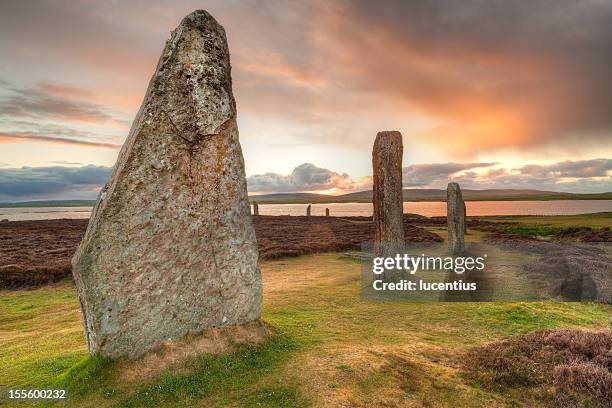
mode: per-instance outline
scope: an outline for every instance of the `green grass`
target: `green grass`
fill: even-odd
[[[117,378],[120,370],[120,364],[98,356],[87,356],[49,385],[53,387],[66,389],[73,402],[78,403],[88,399],[97,398],[106,400],[116,406],[127,407],[186,406],[197,401],[204,402],[206,406],[225,406],[237,403],[241,406],[274,407],[299,407],[308,405],[308,400],[300,392],[295,384],[285,381],[276,375],[277,370],[295,353],[305,345],[286,334],[276,333],[264,343],[256,346],[240,346],[234,351],[228,354],[217,356],[203,354],[182,362],[182,367],[186,372],[167,372],[158,377],[153,384],[145,384],[138,386],[132,391],[127,389]],[[267,378],[267,386],[261,387],[253,385]]]
[[[16,291],[11,292],[5,291],[0,292],[0,374],[0,387],[47,385],[57,376],[63,373],[86,356],[83,332],[80,324],[79,307],[74,288],[71,284],[64,283],[58,286],[48,286],[36,290]]]
[[[472,217],[480,219],[500,222],[497,226],[485,227],[486,230],[502,232],[502,233],[529,236],[551,237],[558,234],[567,228],[576,227],[589,227],[595,229],[608,228],[612,228],[612,213],[608,212],[602,213],[578,215],[556,216],[504,216],[482,217]],[[501,222],[507,222],[516,223],[513,225],[503,225]]]
[[[119,405],[125,407],[138,407],[143,406],[156,407],[169,404],[178,404],[183,405],[204,399],[208,401],[207,406],[225,406],[239,401],[242,406],[293,406],[305,406],[306,401],[295,387],[284,386],[280,384],[262,389],[251,388],[252,385],[266,376],[273,375],[278,368],[299,348],[299,344],[288,336],[276,335],[265,343],[257,346],[244,346],[230,354],[219,356],[202,355],[189,363],[194,371],[183,374],[164,374],[154,384],[142,387],[129,397],[121,401]]]
[[[480,217],[472,217],[475,218],[493,221],[500,221],[517,222],[532,225],[545,225],[563,228],[572,227],[586,227],[597,228],[612,227],[612,212],[604,212],[600,213],[575,215],[551,216],[502,216]]]
[[[610,309],[594,303],[548,302],[510,303],[497,303],[485,304],[486,308],[475,308],[474,313],[474,324],[486,327],[489,330],[506,336],[525,333],[544,328],[567,327],[583,327],[596,326],[611,319]]]
[[[126,379],[123,373],[127,363],[87,356],[74,287],[69,283],[27,291],[0,292],[0,367],[2,387],[49,386],[67,387],[70,397],[67,406],[116,407],[174,407],[197,406],[217,407],[396,406],[404,404],[415,406],[541,406],[542,402],[525,396],[481,389],[464,378],[455,364],[465,350],[476,345],[545,327],[574,327],[599,328],[609,326],[611,307],[599,304],[546,302],[530,303],[455,303],[361,302],[359,294],[359,264],[332,254],[318,254],[261,263],[265,287],[263,318],[272,328],[274,334],[264,344],[239,346],[226,355],[195,355],[155,375]]]
[[[99,356],[90,356],[88,355],[56,379],[51,385],[56,388],[61,388],[66,389],[72,398],[77,398],[87,394],[91,389],[91,384],[94,383],[106,394],[105,386],[109,381],[113,373],[115,364],[110,359]]]
[[[563,228],[559,226],[544,224],[537,224],[533,225],[506,225],[495,228],[503,233],[512,234],[534,236],[553,236],[557,234],[563,230]]]

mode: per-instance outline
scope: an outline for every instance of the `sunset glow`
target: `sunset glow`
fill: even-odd
[[[239,129],[251,193],[307,191],[334,195],[370,187],[372,144],[377,131],[395,129],[403,133],[407,186],[438,187],[455,178],[474,188],[534,188],[564,191],[601,192],[612,190],[612,135],[609,54],[603,51],[612,26],[612,5],[595,1],[557,3],[558,13],[539,12],[508,2],[497,6],[441,2],[387,2],[385,7],[362,1],[303,2],[279,5],[271,2],[153,2],[145,9],[131,3],[83,2],[76,6],[70,2],[7,2],[0,5],[0,57],[6,66],[0,73],[0,170],[11,176],[24,173],[23,167],[55,167],[67,162],[111,168],[138,109],[166,38],[183,15],[200,6],[209,10],[225,26],[231,51],[233,83],[237,103]],[[562,177],[556,168],[574,168],[574,177]],[[70,187],[57,196],[71,197]],[[5,192],[3,199],[20,199]],[[38,196],[35,191],[20,198]]]

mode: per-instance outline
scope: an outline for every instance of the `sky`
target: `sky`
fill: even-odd
[[[107,178],[138,109],[166,39],[184,16],[195,9],[207,9],[226,29],[231,56],[233,83],[249,191],[253,193],[308,191],[335,194],[371,188],[371,148],[378,130],[401,130],[404,147],[403,178],[405,187],[442,188],[450,181],[457,181],[465,188],[524,188],[576,192],[612,192],[612,2],[600,0],[468,1],[318,1],[229,1],[109,1],[7,0],[0,5],[0,201],[94,198]]]

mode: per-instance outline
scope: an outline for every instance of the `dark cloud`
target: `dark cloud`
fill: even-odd
[[[415,187],[428,185],[437,181],[444,181],[448,180],[450,176],[459,172],[476,168],[489,167],[496,163],[434,163],[432,164],[418,164],[409,166],[403,168],[403,185],[406,187]]]
[[[29,132],[15,132],[9,133],[0,131],[0,143],[4,142],[27,141],[41,141],[49,143],[65,144],[70,145],[85,146],[109,148],[117,149],[121,147],[121,144],[98,142],[67,138],[36,134]]]
[[[491,167],[495,163],[439,163],[414,165],[403,168],[405,186],[417,186],[431,188],[445,188],[449,181],[459,182],[464,188],[481,189],[500,188],[549,190],[554,191],[583,192],[595,191],[602,192],[612,191],[612,159],[597,159],[591,160],[558,162],[548,165],[526,165],[516,169],[492,168],[482,172],[472,171],[476,169]],[[95,198],[100,187],[107,182],[112,169],[108,167],[88,165],[84,166],[73,166],[79,164],[71,162],[72,166],[27,167],[17,168],[0,168],[0,201],[15,201],[33,199]],[[339,173],[307,162],[298,166],[288,175],[269,173],[250,176],[247,180],[249,192],[254,193],[321,191],[336,189],[340,192],[367,190],[371,188],[371,176],[355,180],[345,173]]]
[[[204,4],[226,28],[232,52],[236,90],[241,110],[263,117],[287,121],[308,128],[319,143],[332,144],[347,140],[363,142],[381,121],[397,122],[404,112],[430,116],[438,123],[414,136],[431,140],[442,151],[474,156],[488,149],[550,145],[593,145],[610,137],[612,126],[612,77],[608,68],[612,65],[612,2],[599,0],[469,1],[434,0],[426,1],[386,0],[382,3],[363,0],[345,0],[280,3],[276,1],[233,2],[212,0]],[[147,2],[147,8],[138,3],[45,1],[0,3],[0,36],[6,39],[2,54],[8,61],[31,62],[24,49],[30,49],[34,55],[45,55],[45,62],[69,66],[108,85],[120,86],[143,92],[165,37],[185,14],[203,5],[195,0],[172,2],[160,0]],[[80,110],[60,102],[39,100],[25,104],[29,112],[43,111],[70,112],[93,117],[109,114],[87,105]],[[38,90],[77,97],[80,93],[71,86],[42,83]]]
[[[5,168],[0,169],[0,201],[15,201],[33,199],[57,199],[80,198],[95,198],[100,187],[105,184],[109,177],[112,169],[108,167],[88,165],[80,167],[65,167],[61,166],[39,167]]]
[[[481,173],[473,170],[496,166],[496,163],[437,163],[412,165],[403,168],[403,187],[445,188],[448,182],[453,181],[459,182],[464,188],[481,189],[534,189],[575,192],[587,192],[592,191],[603,192],[612,191],[612,159],[597,159],[578,161],[565,161],[547,165],[526,165],[516,169],[491,168]],[[371,177],[365,177],[359,180],[353,180],[350,176],[306,163],[295,168],[291,174],[266,173],[249,177],[248,182],[249,191],[261,193],[310,191],[334,189],[348,191],[371,189]]]
[[[482,174],[474,172],[466,172],[451,179],[468,188],[484,189],[489,188],[521,188],[573,192],[612,192],[612,159],[593,159],[595,160],[566,161],[545,165],[528,164],[515,169],[492,169]]]
[[[81,146],[87,146],[109,148],[115,149],[119,148],[124,137],[99,133],[86,130],[73,128],[67,125],[61,125],[32,120],[16,120],[12,118],[0,118],[0,143],[5,142],[11,143],[33,141],[40,141],[51,143]]]
[[[380,129],[397,128],[404,133],[409,161],[474,161],[481,157],[497,161],[510,151],[509,160],[527,162],[523,154],[537,161],[539,152],[548,160],[609,155],[612,130],[612,76],[609,71],[612,64],[612,2],[596,0],[466,1],[341,0],[300,2],[210,0],[203,5],[199,0],[131,2],[43,0],[35,2],[0,1],[0,58],[5,66],[0,83],[0,113],[36,122],[46,119],[127,125],[123,120],[134,116],[167,35],[188,12],[205,6],[226,29],[232,54],[234,89],[240,112],[241,138],[261,147],[273,139],[280,146],[266,152],[284,165],[296,157],[282,158],[282,152],[309,144],[312,150],[328,151],[340,145],[356,152],[352,160],[371,148],[372,138]],[[601,190],[603,181],[589,175],[605,172],[597,162],[589,168],[573,169],[559,161],[557,169],[539,166],[519,170],[491,168],[484,179],[482,168],[444,168],[442,163],[408,170],[405,179],[407,186],[462,177],[468,182],[483,183],[493,180],[500,185],[543,185],[560,189],[558,181],[571,175],[584,176],[577,181],[565,182]],[[355,184],[354,179],[323,168],[331,173],[312,171],[312,181],[292,179],[290,175],[262,174],[252,181],[263,188],[293,189]],[[0,125],[5,134],[50,142],[89,143],[94,147],[119,144],[120,140],[90,135],[44,130],[32,126],[9,127]],[[246,163],[265,170],[265,159],[255,157],[260,151],[245,149]],[[365,173],[369,165],[365,160],[357,172]],[[333,160],[326,159],[325,167],[333,167]],[[424,154],[411,146],[424,146]]]
[[[0,116],[15,118],[23,117],[30,118],[56,119],[97,123],[114,122],[125,124],[125,121],[119,120],[102,107],[90,102],[91,96],[85,100],[88,92],[80,89],[51,84],[43,84],[35,88],[4,87],[4,94],[0,99]]]
[[[0,31],[2,35],[17,39],[4,44],[4,48],[13,54],[22,62],[47,62],[47,67],[69,66],[76,64],[88,67],[93,70],[101,70],[113,76],[113,80],[124,79],[126,75],[142,74],[154,64],[159,52],[159,44],[163,42],[169,30],[168,16],[158,15],[156,11],[164,8],[164,1],[147,3],[145,12],[140,2],[126,3],[112,3],[89,0],[78,3],[62,0],[43,0],[35,2],[0,2]],[[91,78],[87,74],[81,73],[83,78]],[[61,71],[55,75],[63,75]],[[28,52],[23,49],[35,51]]]
[[[517,169],[521,174],[532,176],[570,178],[606,177],[612,169],[612,159],[594,159],[592,160],[572,161],[568,160],[550,165],[529,165],[523,166]]]
[[[84,164],[79,162],[75,162],[60,160],[54,160],[56,161],[51,161],[50,163],[62,165],[73,166],[83,166]]]
[[[368,90],[395,102],[399,111],[418,111],[433,117],[440,123],[418,136],[427,137],[444,152],[475,154],[505,147],[590,146],[610,140],[612,132],[612,92],[612,76],[609,69],[612,64],[612,3],[595,0],[577,1],[536,0],[528,3],[507,1],[386,1],[382,3],[365,1],[342,1],[326,8],[318,35],[325,53],[325,64],[342,83],[355,89]]]
[[[341,174],[328,169],[318,167],[310,163],[304,163],[294,168],[291,174],[287,175],[283,175],[276,173],[267,173],[248,177],[247,182],[249,191],[256,192],[298,192],[305,191],[326,190],[334,188],[341,189],[353,189],[356,184],[346,172]]]
[[[237,76],[237,91],[243,108],[263,117],[281,117],[311,130],[310,138],[326,144],[339,143],[362,144],[382,122],[406,124],[398,118],[409,114],[418,119],[425,115],[433,122],[430,128],[405,133],[433,144],[440,151],[452,157],[467,159],[498,149],[512,148],[525,149],[561,149],[569,158],[578,148],[592,151],[612,138],[612,76],[609,69],[612,64],[612,3],[595,0],[537,0],[532,2],[492,1],[415,1],[387,0],[383,2],[338,0],[329,2],[315,2],[283,9],[285,21],[279,22],[279,13],[268,12],[271,2],[255,2],[263,11],[246,20],[258,28],[254,37],[244,41],[261,41],[262,47],[253,47],[250,53],[239,49],[234,65]],[[291,41],[274,40],[270,28],[287,34]],[[234,35],[242,40],[242,29],[235,27]]]

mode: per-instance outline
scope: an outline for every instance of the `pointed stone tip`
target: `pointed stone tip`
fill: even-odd
[[[166,43],[148,91],[145,103],[149,110],[147,114],[162,114],[167,116],[183,139],[193,143],[199,136],[216,134],[226,122],[235,116],[236,110],[232,92],[231,69],[229,53],[225,31],[221,25],[205,10],[195,10],[183,18],[181,22],[172,32]]]
[[[211,23],[215,25],[220,26],[220,25],[211,14],[206,11],[202,9],[198,9],[185,16],[181,22],[179,26],[188,26],[193,27],[204,28],[211,24]]]

